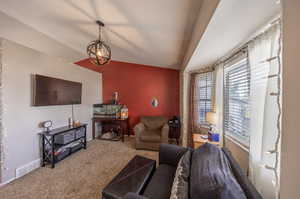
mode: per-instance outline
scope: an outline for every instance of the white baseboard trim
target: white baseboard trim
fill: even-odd
[[[1,183],[0,186],[1,187],[17,179],[22,177],[23,176],[24,176],[29,173],[41,167],[41,159],[36,159],[38,160],[35,160],[24,165],[20,167],[15,170],[15,177],[10,179],[5,182]]]
[[[0,184],[0,188],[1,187],[17,179],[15,178],[14,178],[7,180],[7,181]]]
[[[36,159],[38,160],[35,160],[24,165],[16,169],[16,175],[15,173],[16,179],[21,177],[33,171],[41,166],[41,159]]]
[[[37,159],[24,165],[16,169],[15,177],[8,180],[6,182],[0,183],[0,187],[1,187],[23,176],[24,176],[29,173],[41,167],[41,159]],[[91,138],[87,139],[87,142],[89,142],[93,140],[94,139]]]

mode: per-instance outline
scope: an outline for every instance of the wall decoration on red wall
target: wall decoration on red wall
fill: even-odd
[[[156,98],[152,98],[151,103],[152,106],[156,108],[157,106],[158,108],[159,103],[157,99]]]
[[[104,102],[108,102],[111,98],[114,92],[118,92],[119,103],[127,105],[129,111],[130,125],[132,129],[139,121],[140,116],[154,116],[161,115],[171,117],[175,115],[179,116],[179,99],[180,95],[179,88],[179,70],[147,66],[143,65],[122,62],[112,61],[104,67],[100,68],[92,64],[87,60],[83,60],[75,63],[83,67],[102,73],[103,83],[103,98]],[[157,99],[158,103],[157,107],[152,106],[153,97]]]

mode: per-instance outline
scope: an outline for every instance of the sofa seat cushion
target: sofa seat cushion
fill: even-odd
[[[140,136],[140,140],[144,142],[161,142],[161,140],[160,131],[154,130],[146,130],[142,132]]]
[[[247,199],[242,189],[236,180],[232,173],[229,162],[226,156],[221,149],[211,144],[206,143],[197,149],[193,152],[191,169],[190,186],[190,193],[191,199],[198,199],[200,195],[202,199]]]
[[[176,167],[170,166],[165,164],[161,164],[156,170],[148,185],[145,190],[144,194],[142,195],[150,199],[167,199],[169,198],[171,194],[171,190],[176,170]]]

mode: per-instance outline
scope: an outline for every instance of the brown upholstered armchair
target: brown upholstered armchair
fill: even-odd
[[[168,136],[169,132],[168,119],[164,117],[160,116],[143,116],[140,121],[141,122],[134,127],[135,137],[136,141],[135,142],[136,149],[138,149],[159,150],[159,145],[162,143],[168,143]]]

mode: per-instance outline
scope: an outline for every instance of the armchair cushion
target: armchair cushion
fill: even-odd
[[[168,122],[167,118],[166,118],[162,116],[144,116],[142,117],[141,118],[141,123],[143,123],[145,125],[146,129],[150,130],[154,130],[161,129],[164,125],[165,124]]]
[[[140,140],[144,142],[161,142],[161,137],[160,133],[162,133],[158,130],[144,130],[146,131],[142,131],[140,135]]]
[[[161,137],[161,143],[168,143],[169,131],[169,126],[170,125],[166,124],[162,127],[161,131],[161,135],[162,139]]]
[[[142,123],[138,123],[140,124],[135,125],[134,130],[135,134],[139,134],[145,130],[145,125]]]

